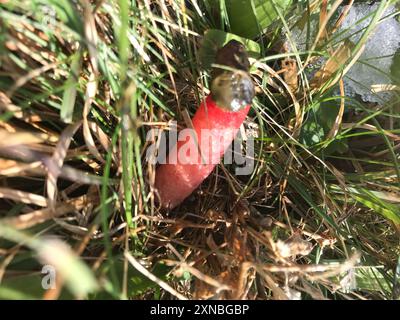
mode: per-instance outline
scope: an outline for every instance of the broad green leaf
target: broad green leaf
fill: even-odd
[[[244,44],[250,57],[258,57],[260,53],[260,49],[259,45],[255,42],[251,40],[240,37],[236,35],[219,30],[214,29],[210,29],[205,32],[203,39],[202,46],[200,50],[200,61],[203,68],[208,69],[214,61],[216,54],[217,50],[222,47],[231,40],[236,40]]]
[[[323,138],[325,134],[323,125],[320,120],[320,116],[321,111],[320,104],[317,104],[309,111],[306,117],[306,120],[302,127],[300,135],[300,142],[306,146],[306,147],[310,147],[319,143],[323,141]]]
[[[322,143],[334,124],[339,111],[339,100],[332,100],[316,104],[311,108],[306,117],[306,120],[302,127],[299,141],[307,147],[311,147],[316,145]],[[338,152],[342,153],[348,150],[347,139],[341,139],[331,142],[324,150],[325,154],[329,154],[334,152]]]
[[[283,14],[291,3],[291,0],[225,0],[226,9],[229,19],[231,31],[236,34],[248,38],[253,38],[257,36],[267,28],[272,22],[278,18],[277,9]]]

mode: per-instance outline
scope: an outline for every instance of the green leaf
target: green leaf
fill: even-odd
[[[15,229],[5,224],[0,224],[0,237],[26,246],[35,251],[36,255],[35,257],[44,264],[47,264],[55,268],[56,272],[63,278],[67,287],[75,296],[80,298],[85,296],[89,293],[95,291],[98,287],[97,282],[90,268],[81,260],[75,254],[68,245],[60,240],[56,239],[43,238],[39,237],[34,237],[28,234]]]
[[[40,277],[38,275],[18,277],[14,279],[4,279],[0,288],[0,300],[30,300],[41,299],[45,291],[40,285],[41,281]],[[30,281],[32,277],[35,277],[34,281]],[[22,283],[20,282],[22,277]]]
[[[83,27],[83,22],[80,16],[76,5],[73,1],[65,0],[38,0],[35,2],[45,5],[45,6],[52,5],[57,14],[58,18],[63,22],[70,28],[82,36],[84,34]]]
[[[323,138],[325,134],[324,129],[320,121],[320,116],[321,111],[320,104],[316,104],[307,114],[307,119],[303,125],[301,130],[300,137],[300,142],[306,146],[306,147],[310,147],[319,143],[323,141]]]
[[[354,270],[356,280],[357,288],[358,290],[373,291],[380,291],[391,292],[391,283],[388,282],[380,271],[378,267],[366,267],[364,268],[357,268]]]
[[[217,50],[222,47],[231,40],[236,40],[240,42],[245,46],[248,53],[250,57],[257,58],[260,54],[260,46],[255,42],[251,40],[240,37],[236,35],[219,30],[214,29],[210,29],[205,32],[203,39],[202,46],[199,53],[200,57],[200,62],[204,69],[209,69],[214,62]]]
[[[42,286],[42,282],[44,274],[42,274],[39,272],[31,272],[33,273],[15,276],[3,279],[0,288],[0,300],[25,300],[42,299],[46,291]],[[62,290],[59,299],[73,299],[73,296],[65,290]]]
[[[399,85],[400,85],[400,49],[398,49],[395,54],[393,58],[393,62],[391,66],[391,75],[393,78],[395,83]]]
[[[367,189],[363,188],[349,188],[350,194],[353,199],[371,209],[380,214],[397,225],[400,226],[400,214],[398,206],[383,200],[379,196],[379,191],[371,191]]]
[[[129,264],[127,272],[128,272],[127,277],[128,281],[127,286],[127,294],[128,298],[133,298],[145,293],[149,290],[158,288],[158,284],[157,284],[146,277],[130,265]],[[171,268],[161,263],[156,263],[150,271],[157,277],[165,281],[167,280],[167,275]],[[122,280],[122,276],[125,272],[124,261],[120,259],[115,258],[114,264],[117,274],[121,275],[120,280]],[[90,297],[92,299],[111,299],[112,296],[106,292],[102,291],[97,293]],[[100,272],[110,273],[109,265],[103,265]],[[122,287],[122,283],[122,282],[118,284]]]
[[[334,124],[340,108],[338,100],[331,100],[315,104],[310,110],[306,116],[306,120],[302,127],[299,141],[307,147],[311,147],[316,145],[322,143]],[[330,154],[336,152],[342,153],[348,150],[347,139],[334,140],[328,145],[324,149],[325,154]]]
[[[291,0],[225,0],[225,4],[229,19],[231,31],[236,34],[248,38],[253,38],[257,36],[267,28],[278,16],[277,10],[284,12],[291,3]]]
[[[66,88],[64,92],[63,97],[60,113],[61,119],[66,123],[71,123],[72,121],[74,108],[76,99],[78,82],[79,75],[81,68],[81,52],[80,50],[74,54],[72,58],[71,67],[71,72],[69,77],[66,83]]]
[[[386,296],[390,295],[392,285],[389,276],[389,280],[384,274],[385,272],[383,266],[359,266],[361,267],[351,269],[335,277],[331,278],[331,280],[342,288],[339,290],[345,293],[350,293],[354,291],[384,292]],[[327,264],[337,265],[340,264],[340,261],[334,261],[334,260]]]

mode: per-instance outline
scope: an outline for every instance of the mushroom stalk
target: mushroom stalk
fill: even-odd
[[[251,102],[254,95],[254,88],[248,70],[249,65],[247,55],[243,45],[236,41],[231,41],[217,52],[216,62],[220,65],[229,67],[229,70],[213,70],[211,86],[211,93],[200,105],[192,120],[193,130],[184,135],[185,139],[179,139],[176,145],[171,149],[166,162],[157,168],[155,186],[162,206],[170,209],[176,207],[196,189],[211,173],[232,142],[249,111]]]

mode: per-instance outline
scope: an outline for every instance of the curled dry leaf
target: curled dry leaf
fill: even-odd
[[[42,196],[35,194],[18,190],[15,190],[7,188],[0,188],[0,198],[4,198],[11,199],[17,202],[21,202],[23,203],[37,205],[37,206],[46,207],[48,203],[46,198]]]
[[[36,114],[34,115],[26,115],[24,111],[18,106],[13,104],[10,99],[4,92],[0,91],[0,111],[12,113],[15,118],[21,119],[27,122],[34,122],[41,121],[41,116]]]
[[[34,144],[39,143],[46,141],[46,136],[42,134],[32,133],[24,131],[20,131],[11,133],[6,130],[2,129],[0,129],[0,149],[7,148],[15,147],[17,146]]]
[[[0,175],[10,177],[15,176],[22,175],[26,172],[35,173],[35,174],[44,175],[45,171],[41,168],[42,162],[40,161],[33,162],[28,164],[12,160],[10,160],[0,159]]]
[[[334,123],[332,127],[326,137],[327,140],[335,137],[339,131],[339,129],[341,125],[344,112],[345,105],[345,101],[344,96],[345,96],[343,79],[340,79],[339,83],[340,91],[341,95],[339,112],[338,113]]]
[[[88,80],[86,90],[84,107],[83,114],[83,131],[85,142],[88,148],[90,153],[98,160],[102,163],[105,163],[105,161],[97,149],[95,142],[91,134],[88,118],[92,102],[96,94],[97,90],[97,81],[95,73],[92,71]]]
[[[325,63],[320,70],[316,72],[310,83],[310,88],[320,88],[326,85],[327,81],[330,81],[328,86],[324,90],[334,85],[345,73],[345,71],[341,74],[339,78],[335,78],[332,82],[332,75],[339,71],[351,57],[354,46],[350,40],[346,40],[335,50],[331,56]]]
[[[85,96],[85,100],[83,114],[83,130],[85,142],[91,154],[103,164],[105,161],[97,149],[93,138],[91,134],[88,117],[93,100],[97,92],[98,60],[98,55],[97,48],[98,36],[95,23],[95,15],[93,12],[89,1],[85,0],[83,1],[84,11],[84,28],[86,39],[87,39],[91,65],[91,72],[87,84]]]
[[[88,0],[82,0],[81,2],[84,8],[84,30],[90,57],[90,61],[93,69],[96,74],[98,71],[98,52],[97,52],[98,34],[96,29],[95,18],[95,12],[92,11],[92,6]]]
[[[91,121],[89,122],[88,123],[89,127],[94,133],[104,149],[107,150],[109,150],[111,142],[109,137],[107,135],[101,128],[97,123]]]
[[[75,210],[80,210],[86,206],[88,201],[93,201],[96,199],[89,199],[85,196],[80,197],[72,199],[63,204],[57,205],[54,209],[48,208],[33,211],[29,213],[23,214],[18,216],[8,217],[0,219],[0,224],[5,224],[11,226],[16,229],[24,229],[29,228],[46,221],[56,217],[60,217],[66,214]]]
[[[57,180],[59,175],[69,148],[72,137],[81,125],[81,121],[77,122],[77,123],[70,125],[65,129],[61,135],[54,152],[51,158],[46,158],[44,161],[48,171],[47,184],[47,191],[49,202],[50,207],[54,208],[56,200]]]
[[[37,161],[29,163],[25,163],[11,160],[0,159],[0,175],[9,177],[18,176],[28,175],[33,176],[43,176],[48,175],[43,165],[43,161]],[[93,175],[86,172],[67,165],[63,165],[58,176],[64,179],[77,183],[92,185],[100,185],[102,177]],[[110,182],[115,181],[111,179]]]
[[[264,63],[260,63],[259,62],[258,67],[263,69],[270,74],[272,78],[275,78],[280,82],[287,92],[292,100],[295,111],[295,124],[293,129],[293,133],[292,135],[295,139],[300,133],[301,126],[303,121],[304,113],[296,97],[287,83],[281,78],[277,72],[266,64]]]
[[[376,85],[371,85],[371,92],[376,93],[378,93],[384,91],[400,91],[400,86],[392,84],[374,84]]]

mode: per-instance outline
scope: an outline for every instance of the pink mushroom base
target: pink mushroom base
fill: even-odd
[[[250,105],[236,112],[226,111],[216,105],[210,94],[200,106],[192,120],[193,128],[196,134],[187,137],[186,141],[178,141],[176,145],[171,149],[165,164],[161,164],[157,169],[156,174],[155,188],[157,189],[159,202],[163,207],[172,209],[178,205],[186,198],[208,177],[220,160],[232,142],[249,111]]]

